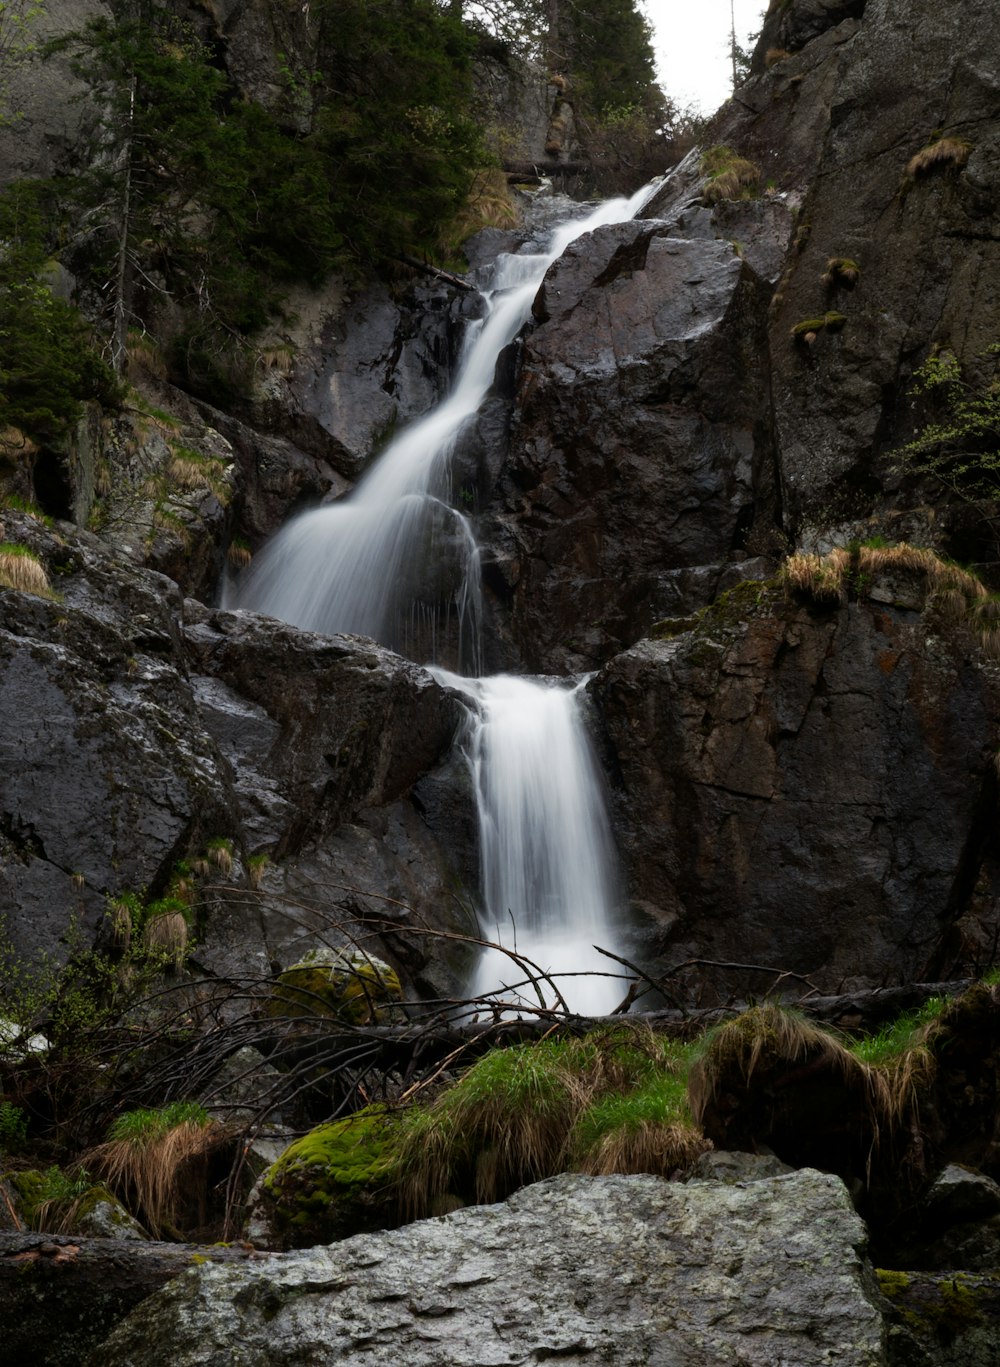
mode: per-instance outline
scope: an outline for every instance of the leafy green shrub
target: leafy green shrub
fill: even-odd
[[[27,1139],[27,1117],[22,1108],[5,1099],[0,1105],[0,1153],[14,1154],[22,1151]]]
[[[994,343],[976,358],[977,380],[966,380],[956,354],[945,347],[932,353],[914,374],[909,397],[927,399],[940,415],[922,426],[912,440],[895,450],[896,470],[904,474],[929,477],[965,501],[995,498],[1000,486],[1000,343]]]

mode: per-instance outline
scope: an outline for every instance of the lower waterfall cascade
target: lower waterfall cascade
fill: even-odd
[[[482,953],[468,989],[472,996],[503,995],[505,1001],[557,1001],[552,982],[571,1011],[593,1015],[610,1013],[625,995],[618,966],[594,946],[614,950],[619,907],[617,864],[599,770],[590,748],[581,710],[582,682],[480,676],[482,619],[479,548],[468,518],[448,503],[451,457],[464,427],[474,419],[493,382],[497,359],[530,318],[531,305],[546,272],[576,238],[597,228],[632,218],[661,183],[655,180],[628,199],[610,200],[555,227],[544,252],[499,255],[484,293],[485,316],[468,327],[455,385],[445,400],[394,438],[346,497],[295,517],[261,550],[236,584],[225,587],[223,607],[256,611],[318,633],[366,635],[403,654],[410,653],[420,612],[433,617],[442,606],[457,613],[461,675],[427,664],[440,682],[459,693],[469,714],[461,744],[471,772],[478,810],[482,937],[503,947]],[[427,605],[420,590],[436,575],[443,579],[449,602]],[[456,572],[441,575],[439,565],[450,553]],[[538,971],[552,979],[536,983]]]

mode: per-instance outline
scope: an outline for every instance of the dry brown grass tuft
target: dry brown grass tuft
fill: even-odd
[[[155,1236],[176,1232],[179,1207],[204,1180],[208,1159],[229,1137],[229,1131],[215,1122],[184,1121],[161,1133],[152,1132],[145,1140],[138,1138],[111,1139],[85,1154],[83,1164],[87,1170],[97,1175],[129,1210],[135,1213]]]
[[[485,1202],[503,1199],[518,1187],[572,1167],[585,1171],[651,1171],[672,1174],[708,1146],[689,1119],[682,1066],[670,1043],[642,1025],[620,1025],[575,1039],[546,1039],[538,1044],[491,1050],[408,1125],[401,1152],[400,1187],[403,1210],[412,1217],[433,1212],[448,1196]]]
[[[50,599],[55,598],[44,567],[36,556],[26,547],[13,543],[2,543],[0,547],[0,587],[5,587],[18,592],[23,592]]]
[[[200,492],[211,492],[211,483],[204,463],[182,456],[174,455],[169,464],[167,472],[170,483],[181,489]]]
[[[507,181],[505,173],[499,168],[486,168],[477,173],[464,206],[444,230],[439,241],[439,248],[444,256],[450,258],[457,254],[463,242],[484,228],[508,229],[518,227],[521,222],[521,211]]]
[[[858,1055],[859,1045],[850,1046],[838,1035],[774,1004],[752,1008],[709,1035],[706,1049],[693,1066],[689,1077],[689,1096],[693,1117],[718,1142],[727,1135],[735,1138],[737,1148],[747,1126],[755,1141],[768,1142],[767,1120],[780,1092],[786,1107],[793,1103],[792,1081],[828,1077],[827,1087],[842,1087],[843,1121],[867,1134],[871,1152],[907,1132],[916,1115],[920,1096],[927,1091],[935,1075],[935,1062],[927,1042],[935,1026],[924,1027],[901,1047],[874,1062]],[[808,1112],[799,1111],[798,1125],[809,1126]]]
[[[181,911],[166,911],[154,916],[148,921],[143,930],[143,942],[146,949],[170,959],[179,967],[183,962],[188,945],[189,933],[187,922]]]
[[[821,283],[829,289],[840,288],[853,289],[858,282],[861,274],[859,265],[852,259],[840,257],[833,257],[828,259],[825,271],[821,277]]]
[[[277,344],[262,348],[257,354],[257,361],[264,370],[271,371],[281,375],[288,375],[293,368],[296,358],[294,348],[288,344]]]
[[[705,1051],[692,1067],[688,1083],[688,1095],[693,1117],[700,1124],[710,1103],[715,1101],[721,1088],[738,1084],[748,1089],[756,1073],[766,1066],[773,1067],[776,1061],[789,1065],[818,1059],[844,1076],[862,1067],[838,1038],[802,1017],[773,1004],[766,1004],[746,1011],[711,1034]]]
[[[911,181],[928,174],[938,168],[956,167],[961,168],[967,163],[973,147],[966,139],[952,137],[942,137],[923,148],[912,157],[906,166],[906,175]]]
[[[146,333],[130,332],[128,337],[127,358],[127,374],[129,381],[133,384],[144,375],[161,380],[166,380],[170,372],[162,351],[156,342]]]
[[[701,1155],[712,1148],[712,1144],[695,1125],[678,1121],[671,1124],[644,1122],[633,1129],[621,1128],[606,1133],[578,1164],[579,1171],[589,1175],[600,1176],[621,1173],[646,1173],[668,1177],[691,1166]]]
[[[246,568],[251,564],[253,556],[249,546],[242,542],[234,539],[230,544],[227,553],[227,559],[229,564],[233,569],[238,571]]]
[[[781,48],[771,48],[766,51],[765,58],[765,67],[768,69],[791,56],[792,54],[789,50]]]
[[[755,164],[742,158],[736,158],[728,167],[710,180],[704,191],[704,197],[709,205],[726,200],[749,198],[756,192],[759,182],[759,171]]]
[[[838,547],[825,555],[801,553],[794,554],[787,559],[781,570],[781,576],[787,590],[792,594],[823,605],[836,605],[846,600],[846,576],[850,566],[850,553]]]

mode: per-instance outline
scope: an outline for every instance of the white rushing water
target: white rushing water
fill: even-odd
[[[480,591],[478,546],[466,517],[448,505],[449,463],[463,426],[475,416],[493,381],[497,359],[525,323],[546,270],[582,233],[632,217],[652,191],[648,185],[630,200],[613,200],[556,228],[544,253],[499,256],[485,298],[485,316],[469,329],[458,377],[447,399],[396,437],[346,498],[295,518],[260,552],[235,589],[228,590],[224,606],[258,611],[323,634],[347,632],[368,636],[405,653],[411,640],[429,641],[433,660],[438,617],[447,598],[459,617],[461,667],[479,667]],[[484,939],[495,940],[553,976],[570,1009],[587,1015],[609,1012],[625,995],[621,980],[605,976],[619,967],[593,950],[595,943],[614,950],[615,858],[599,775],[580,714],[579,689],[511,677],[470,678],[438,671],[438,678],[463,692],[470,713],[465,745],[478,802]],[[537,1004],[538,997],[510,956],[496,949],[482,955],[470,995],[498,994]],[[542,984],[549,1005],[556,995]]]
[[[496,262],[483,319],[470,328],[454,389],[444,402],[396,436],[347,497],[294,518],[256,557],[237,585],[226,590],[224,606],[262,612],[301,627],[326,634],[346,632],[368,636],[404,653],[413,634],[414,611],[437,611],[439,587],[433,565],[448,553],[458,565],[458,582],[450,591],[473,662],[479,625],[479,563],[475,540],[466,518],[446,503],[450,457],[464,425],[476,415],[493,381],[497,358],[524,325],[545,272],[575,238],[601,225],[629,219],[651,191],[647,186],[631,199],[608,200],[585,217],[562,224],[553,233],[545,254],[500,256]]]
[[[614,948],[615,854],[604,800],[603,783],[591,751],[579,707],[581,684],[572,688],[505,675],[474,680],[434,670],[438,679],[462,691],[469,701],[469,725],[465,746],[478,806],[483,937],[515,952],[531,964],[530,973],[548,972],[570,1009],[582,1014],[608,1014],[625,995],[619,967],[594,947]],[[469,992],[474,996],[493,994],[538,1005],[538,996],[523,967],[500,949],[482,954]],[[555,1003],[551,982],[539,984],[547,1006]]]

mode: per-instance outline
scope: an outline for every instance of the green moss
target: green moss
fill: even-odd
[[[698,621],[698,617],[686,617],[684,618],[671,618],[663,619],[653,624],[649,629],[647,633],[648,638],[655,640],[668,640],[688,632],[696,626]]]
[[[984,1316],[976,1300],[980,1294],[993,1299],[997,1293],[994,1278],[989,1278],[981,1287],[971,1284],[964,1274],[958,1273],[935,1280],[922,1278],[917,1284],[904,1272],[877,1269],[880,1289],[913,1331],[923,1337],[931,1336],[939,1342],[947,1344],[983,1322]]]
[[[398,974],[384,961],[360,951],[322,949],[312,952],[280,974],[266,1009],[271,1017],[318,1016],[344,1020],[357,1025],[390,1022],[402,997]]]
[[[836,311],[829,311],[818,317],[804,320],[794,325],[791,331],[792,338],[796,340],[804,340],[810,335],[824,332],[835,333],[840,331],[846,323],[846,316]]]
[[[894,1270],[876,1269],[876,1274],[882,1294],[891,1300],[899,1297],[906,1291],[910,1284],[910,1278],[907,1273]]]
[[[345,1237],[364,1230],[383,1228],[392,1223],[396,1207],[394,1180],[398,1169],[401,1133],[410,1120],[407,1113],[392,1111],[382,1106],[372,1106],[344,1119],[320,1125],[289,1146],[266,1174],[262,1184],[276,1234],[295,1246]]]

